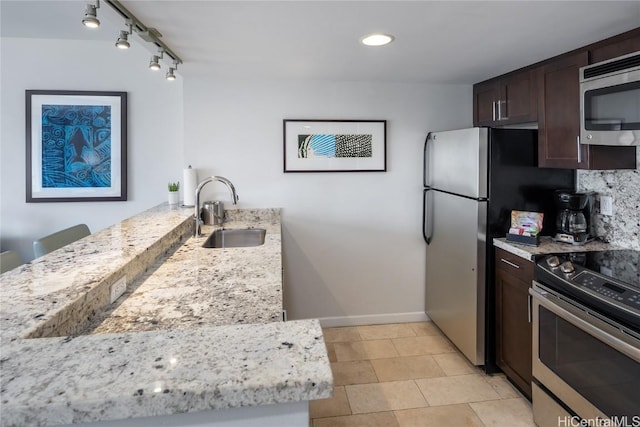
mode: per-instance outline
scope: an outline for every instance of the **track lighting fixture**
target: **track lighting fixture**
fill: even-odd
[[[166,79],[170,81],[176,80],[176,77],[174,72],[177,70],[178,66],[178,63],[175,59],[173,62],[173,66],[169,68],[167,73],[166,75]]]
[[[133,24],[132,22],[130,19],[126,20],[126,24],[130,30],[126,31],[122,30],[115,44],[115,46],[121,49],[126,49],[130,48],[130,44],[128,40],[128,35],[133,33],[133,29],[132,31]]]
[[[150,69],[156,71],[161,69],[160,63],[159,62],[159,58],[157,55],[153,55],[151,60],[149,66]]]
[[[121,30],[118,38],[115,44],[118,48],[125,49],[130,47],[129,35],[136,33],[142,41],[153,44],[154,48],[158,48],[158,54],[153,55],[149,64],[149,68],[153,70],[159,70],[161,66],[160,60],[172,61],[173,65],[168,70],[166,77],[167,80],[176,80],[175,72],[182,61],[161,39],[162,35],[157,29],[146,26],[140,21],[118,0],[102,0],[124,19],[129,31]],[[100,23],[96,15],[96,11],[100,6],[100,0],[95,0],[95,4],[86,4],[85,15],[82,21],[85,26],[94,28],[98,27]]]
[[[99,0],[96,0],[96,5],[91,4],[87,4],[85,8],[85,15],[81,22],[87,27],[90,28],[96,28],[100,26],[100,22],[97,18],[97,14],[96,10],[100,7]]]
[[[155,71],[160,70],[161,66],[159,60],[164,58],[164,51],[163,49],[159,49],[158,55],[153,55],[150,62],[149,67],[150,69]]]
[[[130,44],[128,41],[128,33],[125,31],[120,31],[120,35],[118,38],[116,44],[115,42],[116,47],[120,48],[121,49],[126,49],[130,48]]]

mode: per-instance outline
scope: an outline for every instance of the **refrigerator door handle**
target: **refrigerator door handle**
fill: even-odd
[[[427,184],[428,174],[428,157],[427,152],[429,140],[433,138],[435,139],[435,135],[431,132],[429,132],[426,138],[424,146],[423,159],[423,186],[428,188],[429,184],[428,182]]]
[[[430,188],[423,189],[423,218],[422,229],[423,237],[428,246],[430,244],[433,236],[433,222],[430,216],[431,209],[427,206],[428,194],[431,190]]]

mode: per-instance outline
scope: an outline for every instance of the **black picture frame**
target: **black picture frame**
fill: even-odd
[[[58,90],[26,90],[26,203],[104,201],[127,201],[127,92]]]

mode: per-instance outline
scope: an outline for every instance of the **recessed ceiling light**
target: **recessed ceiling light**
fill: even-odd
[[[390,43],[395,39],[392,35],[377,33],[365,36],[361,39],[361,43],[368,46],[382,46]]]

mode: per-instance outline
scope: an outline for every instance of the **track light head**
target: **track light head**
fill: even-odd
[[[117,47],[121,49],[126,49],[130,48],[130,44],[128,41],[128,35],[127,31],[122,30],[124,31],[120,31],[120,34],[115,45]]]
[[[161,69],[161,66],[159,62],[159,58],[157,55],[153,55],[150,62],[149,67],[152,70],[156,71]]]
[[[172,81],[176,80],[176,77],[174,73],[175,69],[172,67],[170,67],[167,72],[166,74],[166,78],[168,81]]]
[[[85,15],[81,22],[87,27],[90,28],[97,28],[100,26],[100,22],[97,18],[97,14],[96,10],[99,6],[99,4],[94,5],[90,4],[87,4],[85,10]]]

